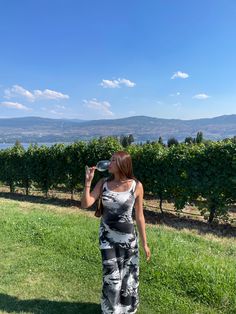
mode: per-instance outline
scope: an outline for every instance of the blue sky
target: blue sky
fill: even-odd
[[[182,0],[122,0],[118,1],[104,0],[37,0],[10,0],[0,2],[0,102],[0,118],[31,116],[37,116],[53,118],[96,119],[106,118],[113,119],[136,115],[143,115],[164,118],[190,119],[212,117],[227,114],[236,114],[236,0],[200,0],[196,1]]]

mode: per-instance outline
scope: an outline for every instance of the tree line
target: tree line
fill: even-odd
[[[146,143],[141,145],[137,144],[127,145],[124,149],[119,139],[112,137],[93,139],[89,142],[78,141],[70,145],[56,144],[50,147],[45,146],[31,145],[27,150],[19,143],[12,147],[0,151],[0,181],[9,187],[11,192],[14,192],[16,187],[22,187],[28,195],[31,189],[35,187],[43,191],[47,197],[49,189],[60,188],[70,192],[72,199],[75,192],[83,187],[85,165],[91,166],[96,164],[98,160],[109,159],[114,152],[120,150],[127,150],[132,156],[135,176],[143,183],[145,192],[151,194],[159,199],[161,210],[164,199],[173,203],[177,211],[184,208],[186,204],[192,203],[200,209],[203,214],[208,214],[208,221],[212,222],[215,216],[227,215],[230,206],[236,203],[236,143],[232,140],[206,143],[207,145],[202,142],[192,145],[181,143],[169,147],[159,142]],[[102,174],[96,172],[95,183]]]

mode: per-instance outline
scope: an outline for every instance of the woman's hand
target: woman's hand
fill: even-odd
[[[148,245],[144,245],[144,247],[143,248],[146,256],[146,260],[149,261],[151,256],[151,253],[149,248]]]
[[[93,180],[94,174],[96,167],[94,166],[95,167],[91,167],[85,166],[85,180],[86,184],[91,184],[92,180]]]

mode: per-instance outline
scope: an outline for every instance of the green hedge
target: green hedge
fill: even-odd
[[[145,192],[150,193],[159,198],[161,210],[163,200],[169,200],[173,202],[177,210],[181,210],[187,204],[200,199],[205,202],[196,202],[203,214],[206,209],[209,213],[209,223],[214,217],[227,214],[229,206],[236,202],[236,144],[231,141],[225,142],[213,142],[206,145],[202,144],[194,145],[181,144],[176,146],[174,145],[169,148],[157,143],[130,146],[126,149],[132,156],[135,176],[144,184]],[[16,145],[12,148],[0,151],[0,181],[9,186],[12,193],[17,185],[25,188],[27,195],[32,185],[39,187],[47,195],[49,189],[62,186],[71,193],[72,199],[75,190],[83,185],[84,179],[84,168],[86,164],[92,166],[100,159],[109,159],[114,152],[123,149],[118,140],[112,137],[98,139],[88,142],[76,142],[70,145],[56,144],[51,147],[32,145],[26,150],[20,145]],[[95,183],[101,174],[96,172]]]
[[[158,196],[161,202],[165,199],[173,201],[177,210],[183,209],[185,205],[199,199],[204,199],[204,203],[195,203],[203,213],[207,209],[209,212],[209,222],[212,222],[213,218],[220,215],[226,215],[230,205],[236,203],[236,144],[231,141],[226,142],[213,142],[207,145],[202,144],[194,145],[190,145],[182,144],[165,148],[159,144],[148,144],[141,146],[130,146],[129,151],[133,158],[135,172],[138,178],[144,185],[146,191]]]

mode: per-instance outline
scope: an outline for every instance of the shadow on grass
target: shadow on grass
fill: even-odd
[[[178,230],[186,229],[195,230],[197,233],[202,235],[207,234],[211,234],[222,237],[235,238],[236,236],[236,228],[227,223],[223,224],[210,224],[204,221],[202,221],[192,218],[183,217],[179,217],[173,213],[165,212],[164,215],[160,212],[156,212],[146,209],[144,210],[146,223],[155,224],[162,224],[174,228]]]
[[[54,197],[47,197],[36,195],[27,195],[20,193],[0,192],[0,197],[8,199],[10,199],[18,201],[35,203],[44,204],[55,205],[67,207],[74,206],[79,206],[81,205],[80,201],[76,200],[74,200],[63,198],[65,199]]]
[[[100,304],[90,303],[69,302],[59,301],[53,301],[41,299],[21,300],[16,297],[5,294],[0,294],[0,311],[5,311],[9,313],[13,312],[20,313],[25,312],[23,313],[44,314],[68,314],[72,313],[81,314],[97,314],[101,313]]]
[[[164,215],[160,212],[152,211],[146,208],[144,210],[146,222],[150,224],[163,224],[174,228],[179,230],[187,228],[188,229],[197,231],[200,234],[213,234],[218,236],[231,238],[232,237],[236,238],[236,227],[230,225],[226,223],[217,225],[218,224],[208,224],[207,222],[198,220],[193,218],[179,217],[175,214],[169,212],[165,212]],[[15,200],[23,202],[28,202],[35,203],[52,205],[64,207],[69,207],[73,206],[81,208],[81,202],[78,200],[73,200],[64,198],[52,197],[47,198],[43,196],[33,195],[26,195],[18,193],[0,192],[0,197],[3,198]],[[94,211],[95,207],[94,206],[90,208],[84,210],[86,211]]]
[[[36,204],[40,204],[53,205],[63,207],[69,207],[73,206],[76,207],[81,208],[81,202],[78,200],[72,200],[69,198],[61,198],[53,196],[54,197],[47,197],[39,195],[26,195],[22,193],[13,193],[0,191],[0,198],[10,199],[13,200],[23,202],[28,202]],[[90,212],[94,212],[96,207],[96,204],[95,204],[89,208],[83,210]]]

